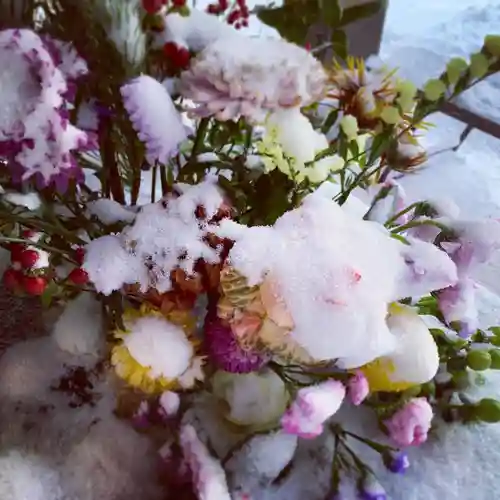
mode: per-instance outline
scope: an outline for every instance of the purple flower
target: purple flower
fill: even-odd
[[[362,481],[359,490],[360,496],[362,500],[387,500],[387,495],[385,490],[380,483],[373,475],[369,474]]]
[[[146,157],[149,163],[154,164],[155,160],[165,164],[176,153],[180,144],[188,138],[180,115],[175,106],[167,90],[160,82],[149,76],[142,75],[120,88],[124,104],[127,111],[140,140],[146,144]]]
[[[38,185],[45,186],[54,182],[59,190],[65,189],[70,179],[81,180],[81,172],[72,155],[72,151],[88,146],[89,139],[86,133],[70,124],[67,117],[68,95],[74,80],[88,71],[86,64],[69,45],[46,37],[39,37],[34,31],[24,29],[0,31],[0,60],[4,69],[1,79],[2,93],[0,97],[0,107],[4,110],[0,119],[0,154],[8,160],[16,178],[20,177],[22,181],[35,178]]]
[[[225,325],[219,318],[214,318],[206,321],[204,329],[205,335],[205,343],[210,357],[216,366],[230,373],[249,373],[258,370],[270,359],[268,355],[256,351],[251,349],[245,349],[240,346],[232,332],[230,327]]]
[[[410,462],[407,454],[403,451],[393,452],[395,451],[389,451],[383,455],[383,459],[384,463],[388,470],[396,474],[401,474],[405,473],[410,466]]]

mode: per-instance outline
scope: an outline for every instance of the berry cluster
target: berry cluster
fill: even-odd
[[[218,2],[213,4],[209,4],[207,8],[207,13],[215,15],[221,15],[227,13],[226,20],[227,24],[233,25],[236,30],[248,26],[249,10],[246,4],[246,0],[237,0],[230,8],[228,0],[218,0]]]
[[[48,284],[46,273],[48,262],[47,254],[28,244],[16,243],[12,243],[9,247],[11,260],[11,264],[6,270],[3,275],[3,284],[7,289],[18,292],[24,292],[30,295],[38,296],[43,294]],[[21,236],[28,242],[30,241],[34,243],[38,241],[39,235],[31,231],[27,230],[22,232]]]
[[[166,42],[163,48],[163,51],[165,56],[175,69],[184,69],[188,67],[190,62],[191,57],[191,53],[186,47],[178,45],[174,42]]]
[[[53,275],[50,271],[49,255],[46,251],[38,249],[35,245],[40,240],[40,234],[28,230],[21,232],[21,236],[27,243],[13,243],[9,246],[10,256],[10,265],[5,271],[2,278],[3,284],[7,289],[17,293],[23,293],[34,296],[40,296],[45,292],[49,284],[53,279]],[[65,281],[74,285],[81,286],[85,285],[89,280],[88,274],[81,266],[84,256],[84,249],[78,248],[75,252],[75,259],[79,265],[70,272]]]

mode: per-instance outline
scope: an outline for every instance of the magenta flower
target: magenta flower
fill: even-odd
[[[281,420],[281,424],[285,432],[296,435],[305,439],[312,439],[320,435],[323,431],[323,423],[338,411],[345,397],[346,391],[344,386],[341,382],[334,380],[328,380],[317,385],[306,387],[299,390],[295,400],[286,411]]]
[[[404,407],[399,410],[389,419],[384,422],[390,437],[400,446],[418,446],[426,441],[433,417],[433,412],[431,407],[426,398],[421,397],[411,399]]]
[[[68,111],[68,104],[74,94],[75,79],[88,72],[86,64],[68,44],[54,40],[48,37],[41,37],[32,31],[24,29],[0,31],[0,62],[3,69],[0,81],[2,92],[0,99],[2,111],[0,118],[0,156],[8,158],[14,181],[23,181],[33,178],[42,187],[54,182],[59,190],[64,190],[69,179],[81,180],[83,175],[71,152],[92,146],[90,138],[87,133],[77,128],[69,122]]]
[[[323,93],[325,87],[326,75],[319,61],[302,47],[280,40],[237,36],[230,39],[223,38],[208,45],[192,62],[189,69],[181,75],[180,86],[181,94],[196,105],[194,113],[199,116],[213,116],[223,121],[244,117],[252,122],[262,122],[268,113],[283,108],[305,106],[317,101]]]
[[[369,393],[369,387],[368,380],[362,372],[358,370],[355,375],[350,378],[347,384],[347,389],[349,398],[354,405],[358,406],[365,400]]]
[[[251,349],[245,349],[240,346],[232,332],[230,327],[221,322],[222,321],[218,318],[205,321],[204,334],[205,332],[205,343],[210,357],[216,366],[225,371],[232,373],[248,373],[259,370],[270,358],[268,355]]]
[[[187,137],[186,129],[178,112],[167,90],[160,82],[149,76],[143,75],[133,80],[121,88],[124,105],[140,140],[146,144],[146,155],[148,162],[152,164],[156,161],[166,163],[177,151],[179,146]]]

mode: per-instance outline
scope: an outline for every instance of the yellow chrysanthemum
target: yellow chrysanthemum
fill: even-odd
[[[390,329],[398,340],[395,350],[388,355],[377,359],[360,368],[368,380],[371,392],[383,391],[388,392],[398,392],[430,381],[436,374],[439,364],[439,353],[433,337],[426,325],[413,308],[394,303],[390,308],[387,322]]]
[[[196,356],[196,348],[199,343],[193,337],[196,326],[196,320],[189,312],[177,311],[165,315],[148,305],[143,305],[139,310],[131,309],[124,314],[125,330],[118,330],[114,332],[115,337],[121,341],[112,348],[111,363],[114,367],[117,375],[133,387],[147,393],[159,393],[169,390],[178,390],[192,387],[199,380],[203,378],[203,358]],[[135,340],[135,346],[139,346],[144,338],[140,351],[132,352],[129,343],[134,334],[139,340]],[[156,365],[157,357],[165,353],[166,348],[169,354],[161,359],[161,367]],[[148,325],[140,325],[147,328],[144,332],[137,332],[137,327],[145,321],[149,321]],[[147,349],[149,341],[151,345],[149,356]],[[173,376],[164,376],[165,371],[169,372]],[[138,355],[143,360],[136,359]],[[145,359],[150,361],[144,364]],[[168,369],[170,363],[172,370]]]

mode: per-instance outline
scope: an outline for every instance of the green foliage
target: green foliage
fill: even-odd
[[[331,29],[333,34],[331,41],[333,49],[338,56],[343,58],[347,55],[345,39],[337,33],[343,33],[342,28],[361,19],[374,15],[386,4],[386,0],[375,0],[362,5],[342,9],[339,0],[295,0],[278,7],[263,7],[258,9],[257,16],[262,22],[276,29],[285,39],[303,46],[311,26],[317,23],[322,23]]]
[[[476,371],[482,371],[486,370],[490,368],[492,363],[492,358],[488,351],[484,350],[476,350],[474,351],[470,351],[467,356],[467,365],[472,369]]]

